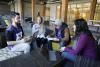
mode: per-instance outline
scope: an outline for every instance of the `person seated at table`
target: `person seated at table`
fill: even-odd
[[[96,42],[91,32],[90,32],[88,27],[87,24],[86,20],[82,19],[77,19],[74,21],[75,27],[75,34],[77,41],[72,47],[68,47],[61,49],[62,53],[62,55],[65,59],[69,59],[71,61],[75,61],[77,55],[78,56],[84,56],[84,57],[96,60],[97,59],[96,48],[97,43]]]
[[[12,24],[7,28],[6,33],[7,43],[8,47],[12,50],[10,51],[19,51],[25,53],[31,52],[30,51],[30,43],[31,37],[24,37],[24,33],[20,22],[20,14],[16,12],[12,12],[14,13],[11,13],[12,20]]]
[[[32,35],[35,30],[37,32],[35,33],[37,46],[39,47],[43,46],[41,45],[46,43],[44,42],[48,40],[45,39],[45,29],[43,17],[39,16],[37,18],[37,22],[33,25],[32,30]]]
[[[60,42],[60,46],[63,47],[69,45],[70,41],[71,41],[69,29],[67,24],[58,19],[57,18],[55,22],[54,25],[55,23],[55,28],[56,38],[58,38]]]

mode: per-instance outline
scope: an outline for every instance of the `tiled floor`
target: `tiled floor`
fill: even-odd
[[[21,52],[14,52],[10,51],[10,50],[7,46],[6,48],[0,49],[0,61],[6,60],[17,56],[21,55]]]

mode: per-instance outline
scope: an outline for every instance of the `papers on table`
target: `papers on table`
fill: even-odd
[[[49,40],[53,40],[53,38],[46,38]]]
[[[57,38],[47,38],[48,40],[59,41],[59,39]]]

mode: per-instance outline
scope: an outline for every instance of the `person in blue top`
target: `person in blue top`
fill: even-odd
[[[60,42],[60,46],[61,48],[64,47],[68,46],[71,40],[70,35],[69,29],[67,24],[66,23],[61,21],[60,19],[56,19],[54,23],[55,30],[54,28],[55,32],[53,33],[55,34],[55,38],[52,40],[55,42]],[[52,46],[50,45],[48,45],[48,47],[51,51],[52,50]],[[53,41],[49,41],[49,44],[53,43],[51,42]]]
[[[24,33],[20,22],[20,14],[16,12],[13,12],[12,15],[12,24],[8,27],[6,31],[6,35],[7,43],[8,47],[10,47],[11,51],[21,51],[25,53],[28,53],[30,50],[30,44],[29,46],[31,38],[29,37],[24,37]]]
[[[63,22],[59,19],[56,19],[54,25],[55,23],[55,26],[56,38],[58,38],[60,42],[60,46],[63,47],[69,45],[70,41],[71,41],[69,29],[67,24]]]

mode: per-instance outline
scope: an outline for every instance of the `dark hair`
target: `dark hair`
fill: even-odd
[[[85,33],[89,35],[93,35],[92,34],[89,30],[86,20],[82,19],[76,19],[74,22],[76,26],[76,32],[75,30],[76,35],[78,35],[82,32],[83,33]]]
[[[11,12],[11,16],[13,19],[16,15],[20,15],[20,13],[16,12]]]

